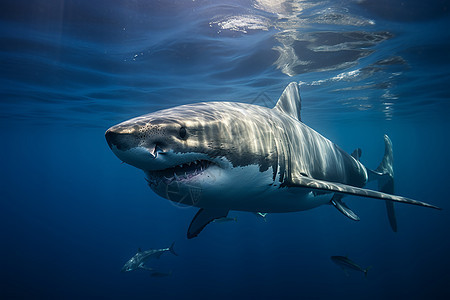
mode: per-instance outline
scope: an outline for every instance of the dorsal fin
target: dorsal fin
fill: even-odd
[[[298,88],[298,84],[295,82],[291,82],[285,89],[279,99],[274,108],[275,109],[284,113],[300,121],[301,121],[301,101],[300,94]]]
[[[358,161],[360,161],[360,158],[362,154],[362,150],[359,148],[355,149],[352,153],[351,156],[354,158]]]

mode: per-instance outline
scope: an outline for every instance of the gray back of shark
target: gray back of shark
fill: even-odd
[[[229,102],[213,102],[184,105],[138,117],[112,127],[106,133],[106,139],[113,152],[124,162],[144,170],[150,187],[159,195],[176,203],[200,207],[199,211],[192,221],[188,231],[188,238],[196,236],[211,220],[226,217],[229,210],[271,213],[307,210],[330,202],[342,213],[353,220],[360,219],[342,200],[343,195],[353,195],[390,201],[388,207],[391,224],[395,221],[392,202],[400,202],[436,208],[426,203],[386,193],[393,190],[392,145],[389,138],[385,136],[386,152],[383,161],[375,171],[368,170],[359,160],[362,151],[358,148],[351,156],[336,145],[300,121],[301,102],[297,83],[290,83],[273,109],[248,104]],[[371,179],[379,180],[382,192],[363,189],[364,185]]]

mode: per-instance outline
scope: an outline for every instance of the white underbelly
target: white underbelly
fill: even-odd
[[[257,212],[265,212],[269,213],[282,212],[293,212],[311,209],[330,202],[334,193],[316,193],[308,189],[288,187],[280,187],[279,179],[277,175],[274,182],[272,167],[264,172],[259,172],[259,166],[255,165],[250,166],[235,168],[226,171],[227,174],[221,174],[213,184],[206,185],[202,185],[201,195],[194,205],[195,206],[205,208],[227,208],[231,210]]]
[[[308,210],[330,202],[333,195],[333,193],[329,193],[318,195],[313,192],[313,191],[300,188],[277,188],[272,191],[259,194],[261,195],[245,196],[236,196],[228,198],[220,197],[204,198],[195,206],[206,208],[210,207],[213,208],[227,208],[231,210],[257,212],[273,213],[290,212]]]

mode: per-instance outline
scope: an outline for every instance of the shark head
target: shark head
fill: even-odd
[[[133,268],[130,266],[126,264],[122,267],[121,272],[123,273],[131,271],[132,271],[136,268]]]
[[[122,266],[121,272],[129,272],[135,270],[139,267],[140,263],[140,260],[139,260],[137,255],[136,255],[131,258],[131,259],[127,261],[123,267]]]
[[[149,186],[159,195],[175,202],[190,205],[199,204],[200,198],[217,197],[224,193],[229,194],[230,190],[245,190],[245,187],[257,173],[266,171],[277,162],[268,123],[270,109],[248,104],[225,102],[207,102],[180,106],[152,113],[123,122],[108,129],[105,134],[108,144],[116,156],[124,162],[142,170],[146,173]],[[249,166],[253,166],[256,172],[235,172]],[[248,110],[253,110],[252,115],[257,117],[249,117]],[[201,207],[208,206],[204,202]]]
[[[261,194],[261,190],[274,183],[278,174],[278,183],[282,182],[286,169],[282,163],[287,160],[283,153],[287,153],[286,143],[279,136],[283,134],[279,126],[273,126],[284,122],[290,113],[296,119],[300,110],[297,86],[294,82],[287,87],[274,109],[249,104],[230,102],[208,102],[185,105],[159,111],[128,120],[108,129],[105,134],[108,144],[116,156],[124,162],[142,170],[146,173],[149,186],[159,195],[174,202],[201,207],[230,207],[230,201],[238,202],[244,197],[250,197]]]
[[[186,105],[160,111],[135,118],[116,125],[108,129],[105,134],[108,144],[116,156],[126,163],[156,176],[163,175],[170,177],[187,174],[193,175],[195,166],[189,168],[192,164],[207,167],[212,163],[218,164],[212,153],[215,141],[223,139],[223,134],[219,131],[223,130],[223,123],[219,116],[207,112],[210,105],[204,103],[193,105]],[[156,172],[173,168],[172,174],[160,174]],[[228,143],[231,141],[223,141]]]

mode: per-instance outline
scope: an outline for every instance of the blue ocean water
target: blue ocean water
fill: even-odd
[[[337,1],[164,1],[4,0],[0,5],[0,152],[2,173],[0,183],[0,298],[5,299],[143,299],[333,299],[347,298],[386,299],[449,299],[450,225],[448,198],[450,87],[450,21],[448,1],[349,0]],[[142,172],[119,161],[110,150],[104,138],[105,129],[126,119],[160,109],[201,101],[234,101],[272,107],[286,85],[293,81],[300,83],[303,122],[350,152],[359,146],[363,151],[362,160],[367,167],[376,168],[384,152],[383,134],[387,133],[394,143],[396,193],[443,207],[442,211],[407,205],[396,205],[399,230],[393,234],[388,223],[383,202],[348,196],[346,202],[362,219],[353,223],[329,205],[298,213],[267,215],[267,223],[250,213],[231,212],[238,222],[211,224],[195,239],[186,240],[186,230],[197,209],[177,206],[157,196],[148,188]],[[150,265],[162,271],[174,271],[171,277],[153,278],[145,271],[120,273],[121,266],[139,249],[168,247],[174,241],[179,256],[164,255]],[[329,258],[334,255],[346,255],[363,267],[372,266],[367,276],[354,272],[347,277]]]

